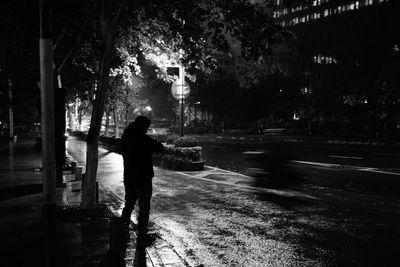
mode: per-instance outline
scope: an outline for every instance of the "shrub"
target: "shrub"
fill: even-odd
[[[170,156],[171,154],[171,156],[185,160],[196,161],[200,160],[202,148],[198,146],[192,147],[177,147],[173,145],[167,144],[166,143],[165,148],[166,148],[165,155]]]
[[[166,140],[166,143],[169,144],[174,145],[175,140],[180,136],[176,135],[169,135]]]
[[[171,144],[172,142],[170,141],[171,137],[171,135],[157,135],[149,134],[151,137],[157,140],[162,143],[167,143]]]
[[[173,145],[176,147],[196,147],[198,146],[198,142],[196,138],[189,136],[181,136],[183,137],[178,137],[173,141]]]

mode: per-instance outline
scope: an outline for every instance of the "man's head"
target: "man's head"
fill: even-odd
[[[146,133],[147,132],[151,122],[147,117],[143,116],[137,116],[134,122],[135,127],[144,133]]]

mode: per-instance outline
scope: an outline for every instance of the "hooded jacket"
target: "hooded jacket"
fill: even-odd
[[[154,176],[152,153],[155,152],[162,153],[164,150],[164,146],[158,141],[150,137],[135,126],[135,123],[131,123],[125,130],[121,138],[121,148],[124,164],[124,182],[125,186],[131,186],[140,185],[150,181]]]

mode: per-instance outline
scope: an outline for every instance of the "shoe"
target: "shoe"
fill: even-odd
[[[146,236],[138,236],[137,241],[137,245],[143,247],[148,247],[152,245],[156,240],[157,239],[156,236],[148,234],[144,235]]]

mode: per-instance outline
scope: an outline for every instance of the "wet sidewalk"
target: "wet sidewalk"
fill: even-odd
[[[112,218],[119,215],[123,206],[123,201],[104,186],[99,183],[99,199],[95,210],[89,211],[81,210],[79,206],[81,196],[80,181],[75,181],[76,176],[67,169],[64,173],[64,186],[57,187],[57,266],[74,267],[83,266],[188,266],[167,242],[159,236],[153,245],[145,249],[136,249],[135,223],[131,223],[129,241],[123,244],[124,248],[122,253],[110,253],[110,222]],[[34,139],[25,139],[14,142],[0,141],[0,232],[2,257],[1,266],[44,266],[44,262],[48,252],[44,250],[43,226],[41,221],[42,191],[41,154],[35,147]]]

